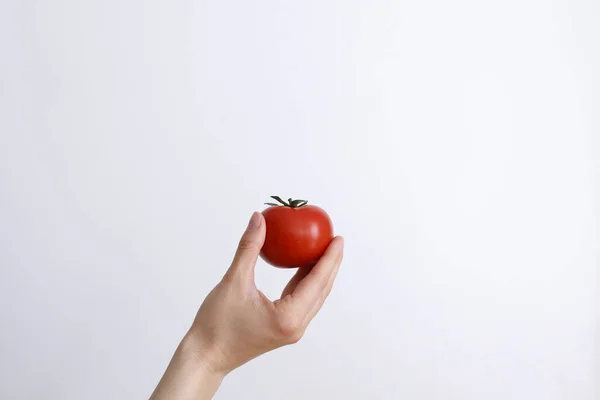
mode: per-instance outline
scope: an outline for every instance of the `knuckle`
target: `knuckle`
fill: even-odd
[[[325,292],[325,298],[326,298],[330,295],[335,283],[335,278],[332,278],[328,283]]]
[[[287,341],[289,344],[293,344],[297,343],[301,340],[303,336],[303,331],[302,333],[301,331],[289,336]]]
[[[285,342],[292,343],[296,343],[302,338],[303,332],[302,326],[300,320],[295,316],[291,314],[282,314],[277,320],[277,333],[284,338]]]
[[[327,285],[327,286],[324,291],[322,300],[320,301],[323,302],[328,298],[331,293],[333,285]]]
[[[325,277],[325,276],[320,280],[319,285],[319,289],[323,292],[325,292],[327,289],[329,282],[329,277]]]
[[[243,250],[242,251],[246,250],[250,250],[254,248],[255,246],[254,242],[252,239],[245,237],[243,237],[240,241],[238,246],[239,250]]]

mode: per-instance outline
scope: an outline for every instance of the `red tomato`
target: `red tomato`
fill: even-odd
[[[290,200],[286,202],[275,196],[271,196],[283,205],[267,203],[271,206],[262,212],[266,222],[266,235],[265,242],[260,254],[266,262],[276,267],[285,268],[306,267],[313,266],[321,257],[333,239],[333,226],[331,220],[325,211],[317,206],[309,205],[303,200]]]

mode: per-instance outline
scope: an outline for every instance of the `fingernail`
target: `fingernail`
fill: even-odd
[[[250,230],[258,228],[260,225],[260,213],[258,212],[254,212],[251,217],[249,222],[248,225],[247,229]]]

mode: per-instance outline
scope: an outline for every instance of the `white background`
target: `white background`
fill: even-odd
[[[245,399],[590,400],[594,398],[597,292],[593,143],[600,133],[600,4],[596,0],[420,1],[280,1],[4,0],[0,1],[0,397],[4,399],[137,399],[149,396],[201,302],[226,269],[247,219],[271,194],[308,199],[329,211],[338,233],[346,236],[346,258],[332,295],[299,344],[261,357],[228,376],[216,399]],[[257,267],[258,286],[274,298],[291,274],[260,263]]]

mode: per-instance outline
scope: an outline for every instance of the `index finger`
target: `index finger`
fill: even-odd
[[[289,295],[291,298],[291,305],[300,315],[305,316],[309,314],[315,309],[315,305],[322,303],[328,295],[331,289],[343,257],[343,237],[336,237],[331,243],[326,251],[319,261],[312,269],[297,285],[293,292]]]

